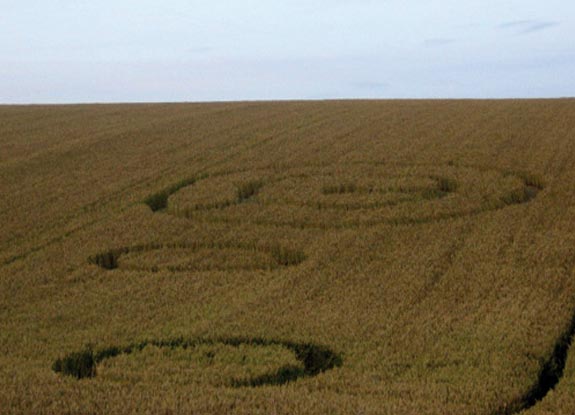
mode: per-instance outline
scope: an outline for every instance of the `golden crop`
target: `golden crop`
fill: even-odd
[[[575,414],[575,354],[568,351],[575,327],[575,100],[444,101],[361,101],[0,107],[0,414],[487,414]]]

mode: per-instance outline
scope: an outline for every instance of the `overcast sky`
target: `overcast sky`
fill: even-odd
[[[565,0],[171,0],[0,0],[0,103],[74,102],[192,101],[274,99],[375,98],[447,98],[554,97],[575,96],[575,0]]]

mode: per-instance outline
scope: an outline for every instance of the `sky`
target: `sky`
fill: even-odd
[[[0,0],[0,103],[37,103],[203,101],[368,98],[521,98],[575,96],[575,0],[222,0]]]

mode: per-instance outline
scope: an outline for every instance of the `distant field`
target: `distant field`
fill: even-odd
[[[0,414],[445,414],[575,414],[575,353],[568,350],[575,328],[575,100],[486,101],[357,101],[0,107]]]

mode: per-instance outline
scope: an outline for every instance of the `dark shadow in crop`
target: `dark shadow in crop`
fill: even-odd
[[[152,211],[155,212],[165,209],[167,206],[168,200],[171,195],[175,193],[179,190],[185,187],[192,185],[198,181],[206,177],[206,174],[201,176],[193,177],[185,179],[175,183],[171,186],[151,195],[144,200],[144,203],[149,206]]]
[[[163,348],[192,348],[202,345],[211,345],[222,344],[227,346],[238,347],[243,345],[254,346],[281,346],[291,351],[303,366],[286,365],[270,373],[250,378],[232,380],[228,385],[232,387],[255,387],[267,385],[282,385],[302,378],[314,376],[342,365],[342,358],[332,350],[324,346],[310,343],[298,343],[294,342],[261,338],[235,337],[225,338],[203,339],[199,338],[193,339],[175,338],[177,339],[143,341],[126,346],[113,346],[95,351],[89,348],[79,352],[74,352],[57,359],[52,366],[53,371],[60,374],[74,377],[78,379],[91,378],[97,376],[97,364],[105,360],[124,354],[129,354],[142,350],[147,346],[153,346]]]
[[[510,415],[518,413],[534,406],[544,398],[549,392],[555,388],[563,376],[569,349],[573,341],[575,334],[575,313],[568,328],[559,338],[550,356],[541,362],[541,369],[535,382],[527,392],[522,396],[509,403],[504,407],[494,412],[494,415]]]
[[[96,374],[96,360],[93,352],[91,348],[86,348],[85,350],[69,354],[55,361],[52,366],[52,370],[58,373],[61,373],[78,378],[78,379],[94,377]]]
[[[259,181],[250,181],[245,183],[244,183],[237,186],[237,199],[236,203],[241,203],[257,195],[259,191],[263,186],[263,182]]]

